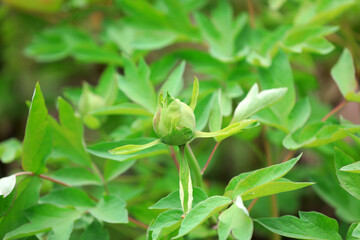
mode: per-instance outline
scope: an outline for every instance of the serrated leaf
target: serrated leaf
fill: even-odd
[[[66,157],[76,163],[81,165],[90,167],[91,165],[90,159],[85,149],[83,138],[83,126],[80,118],[76,114],[74,110],[71,105],[62,98],[58,98],[59,118],[60,122],[59,123],[53,118],[49,118],[50,122],[53,132],[53,142],[54,150],[58,156]]]
[[[118,197],[114,195],[110,195],[108,196],[104,196],[97,204],[95,208],[89,210],[92,215],[100,220],[110,223],[127,223],[128,221],[128,213],[126,209],[125,210],[126,203],[125,201]]]
[[[269,230],[280,235],[288,237],[297,239],[326,240],[340,240],[342,239],[338,232],[338,226],[337,221],[333,219],[326,216],[320,213],[314,212],[300,212],[299,213],[300,219],[293,216],[284,216],[277,218],[263,218],[255,219],[255,221],[263,226]]]
[[[172,192],[165,197],[161,199],[153,205],[148,208],[150,209],[181,209],[181,204],[179,196],[179,190],[175,190],[177,191]],[[193,200],[192,207],[193,207],[200,202],[206,199],[207,199],[207,194],[201,188],[197,187],[193,187]]]
[[[354,160],[349,156],[339,149],[335,147],[335,153],[334,157],[335,163],[336,173],[341,186],[352,195],[359,199],[360,199],[360,175],[356,173],[340,171],[341,168],[347,165],[354,163]]]
[[[142,106],[147,110],[152,113],[156,113],[156,97],[154,87],[149,79],[150,75],[150,71],[144,60],[140,60],[138,67],[130,60],[124,57],[124,62],[125,76],[119,76],[118,85],[121,91],[123,91],[126,96],[134,102]]]
[[[226,197],[218,196],[213,196],[196,205],[185,217],[182,223],[178,234],[175,238],[179,238],[185,235],[191,231],[196,227],[202,223],[214,214],[218,212],[223,208],[224,208],[229,204],[231,203],[231,199]]]
[[[40,204],[28,209],[25,213],[30,222],[31,223],[24,224],[12,231],[7,233],[4,239],[16,239],[20,238],[34,235],[38,233],[50,231],[51,229],[56,233],[58,228],[62,230],[65,228],[67,229],[70,224],[71,226],[73,222],[81,216],[81,212],[73,209],[57,207],[49,204]],[[71,236],[69,234],[67,237]]]
[[[98,143],[94,145],[87,147],[89,152],[94,155],[102,158],[115,160],[120,162],[125,161],[144,158],[146,157],[158,155],[162,154],[166,154],[169,152],[168,147],[164,144],[159,144],[149,148],[140,151],[136,153],[127,154],[119,155],[114,155],[109,153],[109,150],[113,149],[119,146],[122,146],[130,144],[134,145],[147,144],[157,139],[151,138],[140,138],[138,139],[121,140],[114,142],[108,142]]]
[[[25,171],[30,171],[36,173],[42,173],[46,171],[45,161],[50,153],[52,148],[52,132],[48,120],[48,114],[44,99],[41,91],[39,83],[37,83],[34,92],[32,100],[30,107],[29,114],[27,121],[23,145],[22,160],[22,166]]]

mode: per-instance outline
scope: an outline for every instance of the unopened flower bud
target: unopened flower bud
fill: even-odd
[[[169,94],[168,92],[164,99],[162,91],[159,96],[158,109],[154,117],[153,122],[153,127],[156,133],[161,140],[165,143],[169,145],[182,145],[188,142],[193,138],[195,131],[195,116],[193,111],[188,105],[173,97]]]

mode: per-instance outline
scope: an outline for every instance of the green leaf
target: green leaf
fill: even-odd
[[[126,209],[125,208],[126,205],[125,201],[118,197],[114,195],[110,195],[108,196],[104,196],[98,203],[95,208],[91,209],[90,208],[90,213],[96,218],[103,221],[110,223],[127,223],[128,221],[128,213]]]
[[[62,230],[67,229],[72,225],[75,220],[81,217],[81,212],[76,210],[65,208],[58,207],[48,204],[40,204],[26,210],[25,214],[31,223],[25,224],[6,234],[4,239],[10,240],[11,239],[16,239],[20,238],[34,235],[38,233],[50,231],[52,228],[55,233],[60,229]],[[70,236],[71,230],[67,235],[65,239],[68,239]]]
[[[353,59],[351,54],[349,50],[348,49],[344,49],[344,50],[340,57],[338,61],[333,67],[331,70],[331,75],[337,84],[342,94],[345,98],[346,100],[360,102],[360,95],[357,93],[355,93],[357,87],[357,83],[355,75],[355,68]]]
[[[258,187],[263,185],[274,181],[280,178],[290,171],[298,161],[301,157],[301,153],[299,156],[290,160],[286,162],[274,165],[254,171],[246,173],[241,174],[231,179],[231,180],[225,190],[225,192],[231,192],[225,194],[228,196],[232,196],[233,199],[240,195],[243,196],[249,193]]]
[[[338,232],[338,226],[337,221],[333,219],[326,216],[320,213],[314,212],[300,212],[299,213],[300,219],[293,216],[284,216],[277,218],[263,218],[255,219],[255,221],[263,226],[269,230],[280,235],[292,238],[300,239],[323,240],[340,240],[342,239]]]
[[[311,108],[309,98],[305,98],[297,101],[294,107],[289,115],[289,125],[288,129],[292,132],[299,128],[303,126],[309,118],[311,113]]]
[[[95,219],[94,220],[88,227],[87,225],[87,227],[81,236],[80,240],[108,240],[110,239],[108,231],[102,226],[100,222]]]
[[[42,173],[46,171],[45,161],[50,153],[52,148],[52,134],[51,129],[49,125],[48,118],[48,114],[44,99],[41,91],[39,83],[37,83],[35,89],[30,107],[29,114],[27,121],[24,140],[23,144],[22,161],[22,166],[25,171],[30,171],[36,173]]]
[[[191,231],[210,217],[224,208],[231,203],[231,199],[226,197],[218,196],[213,196],[196,205],[184,218],[182,223],[178,234],[175,238],[179,238],[185,235]]]
[[[89,63],[101,63],[108,64],[121,65],[123,62],[123,58],[115,51],[102,48],[94,44],[80,44],[76,46],[75,46],[72,52],[73,57],[79,61]]]
[[[360,238],[360,224],[358,223],[353,223],[349,228],[347,235],[346,240],[359,240]]]
[[[110,159],[122,162],[122,161],[126,161],[148,157],[163,154],[168,154],[169,151],[167,146],[164,144],[159,144],[149,148],[140,151],[136,153],[127,154],[119,155],[114,155],[109,153],[109,150],[113,149],[119,146],[130,145],[128,144],[134,145],[147,144],[156,140],[157,139],[151,138],[138,138],[140,139],[123,140],[114,142],[110,142],[98,143],[94,145],[88,147],[88,151],[92,154],[101,158]]]
[[[24,210],[32,206],[37,203],[39,196],[40,189],[41,183],[40,179],[36,177],[29,177],[20,182],[17,187],[17,196],[14,202],[12,207],[6,215],[2,219],[0,222],[0,238],[2,239],[5,234],[13,230],[23,224],[27,222],[24,215]]]
[[[295,104],[295,99],[296,99],[294,83],[292,71],[287,55],[283,52],[279,52],[274,58],[271,66],[267,69],[263,68],[258,68],[260,79],[261,86],[265,90],[267,89],[272,90],[275,88],[286,88],[287,90],[284,95],[280,94],[282,96],[280,100],[274,105],[269,108],[280,118],[285,118],[289,115]]]
[[[204,132],[196,131],[195,134],[194,138],[205,138],[214,137],[217,142],[219,142],[229,137],[238,133],[245,128],[248,127],[257,122],[257,120],[250,119],[246,119],[239,122],[234,123],[230,125],[225,128],[215,132]]]
[[[192,94],[191,98],[191,102],[189,106],[190,106],[191,109],[195,110],[195,106],[196,108],[199,92],[199,81],[196,76],[194,78]]]
[[[159,215],[156,219],[154,223],[149,227],[149,230],[153,232],[152,233],[151,235],[154,240],[158,239],[160,236],[169,234],[170,233],[180,226],[180,223],[182,220],[183,211],[180,209],[172,209],[161,213]]]
[[[62,98],[58,98],[59,118],[60,122],[58,123],[54,118],[49,118],[52,127],[53,133],[53,140],[54,150],[58,156],[66,157],[76,163],[81,165],[91,167],[91,161],[86,151],[83,139],[83,126],[80,118],[76,114],[74,110],[71,105]]]
[[[179,190],[177,190],[172,192],[165,197],[161,199],[153,205],[148,208],[150,209],[181,209],[181,204],[180,199]],[[201,188],[197,187],[193,187],[193,198],[192,207],[193,207],[200,202],[208,198],[206,193]]]
[[[150,75],[150,71],[144,60],[140,60],[138,67],[134,66],[136,65],[128,59],[124,57],[124,62],[125,76],[119,76],[118,85],[121,91],[123,91],[126,96],[134,102],[142,106],[147,110],[152,113],[156,113],[156,97],[154,87],[149,79]]]
[[[55,179],[68,184],[72,186],[95,185],[101,185],[101,180],[98,176],[86,169],[81,167],[66,167],[60,169],[52,174],[51,173],[51,177]]]
[[[286,1],[287,0],[268,0],[269,6],[271,10],[279,10]]]
[[[16,191],[12,191],[6,198],[0,197],[0,217],[2,217],[7,214],[12,207],[13,204],[16,196]]]
[[[356,173],[340,171],[341,168],[347,165],[354,163],[354,160],[349,156],[339,149],[335,147],[335,154],[334,158],[335,162],[336,173],[341,186],[352,195],[359,199],[360,199],[360,175]]]
[[[242,199],[244,200],[248,200],[262,197],[280,193],[285,192],[291,191],[299,189],[315,184],[316,183],[310,182],[293,182],[289,180],[284,178],[280,178],[272,182],[258,186],[249,191],[242,195]]]
[[[214,95],[212,94],[208,94],[208,95],[201,99],[196,106],[196,108],[194,112],[196,120],[196,130],[200,131],[205,128],[208,122],[214,99]]]
[[[14,160],[19,158],[21,156],[22,146],[20,142],[16,139],[15,138],[11,138],[7,140],[0,143],[0,158],[3,163],[6,164],[13,162]]]
[[[110,153],[116,155],[124,155],[138,152],[145,149],[149,148],[161,143],[161,142],[160,138],[149,143],[141,145],[132,145],[134,144],[122,146],[109,150]]]
[[[209,119],[209,128],[212,132],[220,130],[222,126],[222,116],[221,97],[221,89],[218,90],[220,91],[215,92],[214,95],[214,100],[212,108]]]
[[[360,161],[356,162],[355,162],[351,164],[344,166],[339,169],[341,171],[356,173],[360,173]]]
[[[161,87],[160,90],[161,91],[165,92],[169,92],[172,96],[177,97],[181,91],[183,87],[184,83],[183,82],[183,75],[185,68],[185,61],[183,61],[175,68],[168,78]]]
[[[229,3],[225,1],[220,1],[211,13],[211,21],[205,15],[201,13],[197,13],[195,16],[196,21],[198,24],[204,39],[210,46],[209,53],[214,57],[222,61],[234,61],[243,57],[244,57],[248,49],[239,48],[236,42],[237,38],[247,22],[247,18],[244,14],[236,17],[236,19],[233,15],[233,11]]]
[[[107,160],[105,164],[104,175],[104,177],[106,181],[110,181],[114,179],[118,176],[125,172],[130,168],[136,163],[136,160],[129,161],[123,162],[119,162],[111,160]]]
[[[3,196],[3,198],[6,198],[13,190],[16,184],[16,177],[15,175],[11,175],[11,176],[0,178],[0,196]]]
[[[252,236],[253,232],[253,221],[249,216],[247,210],[245,211],[237,206],[237,204],[233,204],[232,206],[221,213],[219,217],[218,232],[219,240],[227,240],[229,235],[231,232],[235,239],[242,240],[250,240]]]
[[[114,106],[102,107],[97,109],[90,112],[90,114],[99,116],[108,115],[132,115],[147,116],[151,117],[154,115],[142,107],[136,104],[130,103],[123,103]]]
[[[75,188],[62,188],[64,189],[60,189],[54,190],[48,194],[40,198],[40,203],[49,203],[55,205],[63,206],[84,207],[94,207],[95,205],[94,201],[91,199],[89,197],[85,192],[79,189]]]
[[[288,90],[285,88],[280,88],[261,91],[259,94],[259,89],[257,84],[254,84],[249,91],[247,95],[237,106],[234,112],[234,115],[232,121],[233,123],[238,122],[247,118],[251,116],[262,109],[269,106],[273,104],[283,97]]]
[[[103,98],[106,106],[111,106],[115,102],[117,95],[118,90],[117,89],[117,79],[118,75],[117,74],[116,69],[114,66],[110,65],[105,69],[100,78],[99,81],[98,85],[95,90],[97,94]]]

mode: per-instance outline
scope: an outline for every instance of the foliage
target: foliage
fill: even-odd
[[[1,23],[1,41],[12,47],[4,48],[4,66],[0,74],[0,115],[12,117],[13,109],[23,105],[28,114],[25,128],[17,127],[24,135],[7,137],[0,144],[0,159],[6,175],[0,178],[0,239],[235,239],[277,239],[281,236],[297,239],[360,239],[360,149],[360,126],[338,113],[341,109],[360,102],[357,79],[360,69],[358,20],[359,2],[354,0],[285,1],[279,0],[237,2],[233,1],[127,0],[104,1],[100,0],[51,0],[45,5],[36,0],[27,1],[5,0],[0,7],[0,18],[6,23]],[[25,98],[30,99],[29,90],[21,101],[7,92],[13,85],[26,89],[34,89],[31,101],[21,104]],[[329,86],[337,86],[338,98],[325,98]],[[29,76],[30,82],[12,85],[14,76]],[[327,204],[332,211],[306,203],[312,201]],[[19,37],[16,29],[24,29],[24,38]]]

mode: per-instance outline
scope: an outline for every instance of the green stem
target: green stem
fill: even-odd
[[[185,150],[185,154],[189,164],[190,168],[192,171],[194,179],[194,185],[201,188],[204,188],[204,186],[202,178],[201,169],[195,156],[189,144],[186,144]]]
[[[185,214],[186,214],[190,211],[192,204],[193,196],[193,192],[191,178],[189,165],[187,159],[185,155],[185,145],[181,145],[180,147],[179,145],[181,156],[179,173],[180,187],[179,186],[180,199],[184,213]]]

